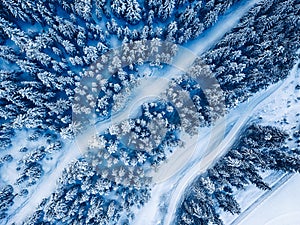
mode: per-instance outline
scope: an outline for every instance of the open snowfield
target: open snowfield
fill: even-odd
[[[239,224],[242,225],[300,225],[300,197],[299,193],[300,179],[300,174],[296,174],[291,178],[279,188],[270,195],[262,204],[258,206],[242,220]]]

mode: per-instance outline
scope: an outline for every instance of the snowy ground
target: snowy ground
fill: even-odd
[[[238,224],[245,225],[300,225],[300,197],[299,193],[300,181],[300,174],[296,174],[268,197],[262,204],[257,207]]]
[[[235,195],[236,199],[240,206],[242,211],[241,214],[237,215],[233,215],[229,213],[227,213],[221,210],[220,212],[220,216],[224,223],[225,224],[235,225],[239,225],[243,219],[245,217],[250,213],[258,206],[271,194],[272,194],[275,189],[288,180],[287,174],[275,172],[271,172],[265,177],[263,176],[266,183],[268,183],[272,190],[266,191],[261,190],[259,189],[254,185],[249,185],[246,189],[242,191],[238,190],[236,194]]]
[[[15,212],[17,212],[23,208],[31,208],[29,207],[25,207],[28,203],[33,201],[38,197],[38,200],[35,205],[39,204],[42,197],[49,197],[41,194],[40,196],[36,196],[35,192],[37,187],[43,184],[48,184],[45,179],[51,174],[53,173],[53,168],[55,168],[57,164],[60,160],[64,156],[62,151],[55,152],[52,154],[47,156],[43,161],[43,169],[44,173],[40,180],[37,181],[37,184],[28,187],[24,183],[19,185],[15,184],[17,180],[20,176],[20,172],[15,169],[21,166],[17,163],[33,150],[39,147],[48,145],[44,136],[37,141],[30,141],[26,138],[33,132],[25,131],[19,131],[15,138],[12,141],[12,147],[8,151],[4,151],[0,153],[0,157],[8,153],[12,155],[13,161],[9,163],[5,163],[0,169],[1,173],[0,174],[1,181],[1,185],[7,185],[9,184],[13,186],[15,192],[19,194],[22,189],[28,189],[28,196],[23,196],[17,195],[14,201],[14,205],[10,209],[11,211],[8,218],[15,215]],[[20,152],[19,150],[26,146],[29,150],[26,152]],[[47,185],[44,186],[47,187]]]

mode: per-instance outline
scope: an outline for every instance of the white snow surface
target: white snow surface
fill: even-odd
[[[238,224],[245,225],[300,225],[300,197],[299,193],[300,179],[300,174],[296,174],[268,197],[262,204],[257,207]]]

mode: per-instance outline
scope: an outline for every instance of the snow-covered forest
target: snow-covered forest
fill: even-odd
[[[178,210],[177,220],[176,224],[223,224],[219,217],[219,211],[220,209],[233,214],[241,213],[240,207],[234,196],[237,190],[242,190],[250,184],[254,184],[258,188],[264,190],[271,189],[261,176],[260,173],[270,170],[289,172],[300,172],[299,161],[299,150],[290,150],[287,145],[284,145],[288,135],[274,127],[268,126],[250,125],[244,132],[239,139],[232,147],[212,168],[208,169],[206,173],[198,177],[191,185],[187,191],[181,206]]]
[[[223,214],[239,214],[244,210],[237,197],[252,185],[264,191],[269,191],[273,188],[265,181],[266,173],[287,174],[299,172],[300,142],[299,102],[300,98],[299,62],[300,36],[300,2],[295,0],[52,0],[1,0],[0,8],[0,224],[28,225],[37,224],[139,224],[143,220],[150,224],[224,224]],[[171,168],[163,173],[173,175],[157,182],[157,174],[161,174],[161,168]],[[208,44],[203,42],[213,36],[222,38]],[[269,104],[267,99],[282,99],[281,103]],[[276,111],[280,108],[274,119],[267,115]],[[193,172],[194,165],[206,164]],[[209,137],[217,137],[205,144]],[[289,99],[285,97],[284,92],[290,94]],[[175,164],[180,169],[172,171]],[[238,23],[230,23],[233,17]],[[205,45],[205,51],[198,50]]]

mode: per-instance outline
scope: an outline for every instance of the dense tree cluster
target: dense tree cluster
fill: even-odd
[[[19,172],[19,176],[16,181],[16,185],[28,187],[33,185],[37,183],[37,182],[42,176],[44,172],[43,166],[47,165],[48,161],[55,157],[55,153],[59,152],[63,146],[62,142],[57,140],[57,139],[52,137],[47,140],[44,147],[43,145],[33,148],[35,147],[28,148],[23,146],[19,151],[24,153],[24,155],[17,163],[18,167],[15,169]]]
[[[299,11],[299,1],[293,0],[268,0],[260,3],[241,19],[240,23],[219,42],[214,49],[204,54],[204,59],[207,64],[211,65],[211,68],[225,93],[227,106],[236,106],[239,102],[243,102],[252,94],[271,84],[285,78],[292,67],[297,56],[296,53],[300,46],[300,30],[298,29],[300,20]]]
[[[216,0],[200,1],[189,1],[181,0],[177,1],[173,0],[148,0],[144,1],[144,6],[142,10],[138,2],[134,0],[113,0],[110,7],[112,12],[117,16],[108,21],[106,25],[109,32],[117,35],[118,38],[122,40],[131,40],[150,39],[156,37],[165,40],[181,44],[197,37],[205,30],[215,23],[220,15],[223,15],[226,10],[234,3],[238,2],[238,0],[215,1]],[[176,20],[171,20],[172,16],[176,18]],[[138,24],[140,26],[131,26]],[[126,22],[124,26],[124,21]]]
[[[156,167],[166,159],[168,153],[175,147],[182,146],[182,141],[178,138],[178,133],[180,129],[180,121],[177,113],[174,109],[171,104],[157,101],[143,104],[141,108],[142,113],[138,118],[125,120],[118,124],[111,125],[105,132],[97,136],[90,142],[89,149],[85,157],[90,166],[103,175],[103,168],[106,177],[112,180],[118,184],[126,185],[130,184],[139,187],[146,184],[151,180],[147,177],[144,177],[144,171],[152,167]],[[121,170],[122,176],[117,176]]]
[[[177,212],[176,224],[223,224],[219,217],[218,213],[220,208],[235,215],[240,212],[240,207],[234,196],[234,190],[242,190],[250,184],[252,184],[263,190],[271,189],[261,176],[262,171],[272,170],[288,172],[300,172],[299,150],[291,150],[284,145],[288,135],[275,127],[255,125],[251,125],[246,129],[241,137],[233,146],[213,167],[209,168],[207,172],[198,177],[187,190],[182,203]]]
[[[0,190],[0,219],[4,219],[7,215],[7,212],[6,212],[11,205],[13,205],[15,196],[13,188],[11,185],[6,185],[8,186],[1,187]]]
[[[90,167],[88,163],[83,159],[73,163],[72,165],[65,170],[63,175],[59,182],[59,188],[53,193],[49,199],[45,199],[34,214],[23,223],[25,225],[47,223],[53,224],[57,223],[72,224],[118,224],[119,219],[124,223],[133,218],[131,210],[132,206],[140,207],[149,199],[149,190],[146,186],[138,188],[133,185],[120,185],[105,176],[105,170],[102,175],[101,175]],[[114,171],[121,176],[122,171]]]
[[[137,0],[112,0],[111,3],[111,10],[119,17],[123,18],[129,23],[134,24],[138,23],[141,19],[141,8]]]
[[[49,1],[33,1],[29,4],[26,2],[1,1],[1,5],[0,28],[2,36],[0,57],[11,66],[1,68],[1,122],[2,126],[10,127],[11,126],[15,129],[23,129],[21,128],[52,130],[59,132],[64,128],[69,126],[71,119],[71,103],[74,92],[75,82],[80,78],[78,72],[82,68],[86,67],[107,49],[108,44],[103,30],[93,22],[86,22],[82,23],[81,19],[67,16],[57,16],[59,10],[67,10],[69,14],[81,11],[63,9],[62,5],[54,5]],[[3,139],[3,146],[9,145],[9,139]],[[40,34],[40,28],[36,29],[36,27],[44,27]],[[8,129],[7,137],[11,136]],[[4,116],[2,112],[6,112]],[[80,16],[87,17],[81,14]]]
[[[176,106],[176,110],[184,112],[180,114],[180,119],[185,121],[187,118],[193,127],[185,128],[195,134],[199,126],[206,126],[210,125],[225,114],[226,110],[224,95],[223,91],[215,78],[213,73],[210,71],[209,66],[203,64],[203,61],[199,58],[197,58],[187,73],[172,82],[167,92],[167,99],[172,102]],[[181,101],[180,106],[182,107],[178,107],[178,103],[175,101]],[[182,93],[184,93],[188,96],[183,97]],[[188,101],[190,98],[192,101]]]
[[[78,88],[77,84],[80,79],[93,71],[80,72],[97,60],[109,49],[111,36],[104,29],[97,25],[100,19],[92,16],[99,10],[103,13],[107,11],[106,2],[99,1],[95,4],[91,1],[76,1],[72,3],[61,1],[54,5],[51,1],[33,1],[28,8],[26,3],[19,2],[3,1],[1,11],[0,21],[1,43],[0,57],[9,67],[4,66],[0,72],[1,90],[0,112],[3,136],[1,148],[9,147],[11,137],[14,133],[8,128],[20,129],[24,128],[33,129],[55,130],[64,137],[70,137],[75,125],[71,123],[72,118],[71,111],[71,104]],[[167,52],[161,56],[155,53],[165,46],[155,46],[155,43],[160,43],[158,39],[152,39],[151,45],[143,42],[134,43],[141,46],[133,46],[129,43],[123,46],[120,53],[112,58],[112,65],[100,71],[107,70],[116,75],[108,79],[97,77],[96,85],[100,85],[102,89],[97,106],[100,115],[108,115],[112,105],[112,101],[121,102],[124,97],[118,93],[124,89],[130,90],[131,86],[135,81],[137,74],[133,71],[135,64],[142,64],[153,60],[153,65],[159,65],[169,60],[176,51],[172,50],[168,56]],[[108,58],[102,57],[97,63],[98,68],[107,65]],[[130,11],[130,5],[125,9]],[[40,32],[40,27],[43,27],[43,32]],[[126,62],[127,68],[122,67]],[[131,4],[138,4],[136,1]]]

